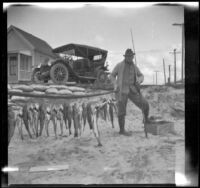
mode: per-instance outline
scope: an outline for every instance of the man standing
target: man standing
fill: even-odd
[[[140,92],[139,85],[143,82],[144,78],[143,74],[140,71],[137,66],[133,63],[133,59],[135,54],[131,49],[127,49],[124,56],[125,58],[122,62],[118,63],[113,70],[110,78],[114,85],[116,93],[116,97],[118,109],[118,121],[120,130],[119,134],[126,135],[124,136],[128,136],[131,134],[125,131],[125,121],[126,109],[128,98],[138,107],[142,110],[144,118],[145,123],[149,121],[148,119],[149,111],[149,105],[147,101],[142,95]],[[117,75],[117,80],[116,78]]]

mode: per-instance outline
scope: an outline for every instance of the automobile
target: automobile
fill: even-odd
[[[56,84],[63,84],[69,81],[74,81],[84,83],[82,82],[90,83],[94,83],[95,79],[102,83],[106,81],[109,73],[107,69],[108,65],[106,61],[108,51],[100,48],[80,44],[70,43],[71,44],[64,45],[53,49],[53,52],[58,55],[57,59],[53,61],[49,61],[45,68],[41,64],[33,70],[32,79],[33,82],[40,83],[42,82],[47,83],[50,79]]]

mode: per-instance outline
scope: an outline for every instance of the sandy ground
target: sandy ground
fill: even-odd
[[[116,115],[114,123],[115,127],[113,130],[109,121],[99,120],[99,125],[103,147],[97,147],[97,142],[94,136],[90,133],[88,123],[86,129],[81,138],[75,138],[72,136],[59,137],[56,141],[53,131],[53,125],[50,123],[50,137],[46,137],[45,130],[43,136],[37,139],[30,139],[24,129],[25,138],[22,142],[17,128],[9,146],[8,151],[8,162],[9,166],[19,167],[19,171],[9,173],[9,184],[113,184],[124,183],[128,184],[147,183],[175,183],[175,170],[178,168],[181,172],[184,162],[184,142],[185,144],[184,130],[185,124],[184,115],[173,111],[169,106],[178,107],[184,110],[184,89],[175,89],[163,87],[151,87],[143,90],[142,92],[150,104],[150,115],[159,115],[167,120],[174,121],[176,134],[156,135],[148,134],[149,138],[145,139],[144,128],[142,122],[142,115],[140,111],[134,104],[129,101],[127,106],[126,129],[133,132],[131,138],[117,134],[119,130]],[[69,165],[69,169],[58,171],[34,172],[29,172],[30,168],[35,166],[58,165],[65,165]],[[68,135],[68,130],[65,129],[65,135]],[[60,130],[58,126],[58,134]]]

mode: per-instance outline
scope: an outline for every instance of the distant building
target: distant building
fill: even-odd
[[[11,25],[8,29],[7,34],[7,44],[8,50],[7,48],[8,58],[8,74],[7,72],[8,78],[8,83],[17,83],[20,81],[30,81],[33,68],[37,67],[40,63],[44,62],[45,59],[48,58],[52,60],[56,59],[58,56],[52,52],[52,48],[51,47],[48,43],[43,40],[36,37],[31,34],[24,31],[16,27]]]

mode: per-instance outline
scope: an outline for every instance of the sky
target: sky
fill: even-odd
[[[109,66],[109,70],[112,71],[115,65],[123,60],[123,55],[127,48],[132,48],[132,43],[130,30],[132,27],[133,38],[136,55],[136,64],[144,75],[144,80],[143,84],[155,84],[155,71],[159,71],[157,75],[158,80],[158,84],[164,84],[163,63],[164,58],[167,79],[169,74],[168,70],[168,66],[171,65],[171,80],[174,81],[174,55],[170,53],[175,47],[180,53],[182,50],[182,30],[180,26],[173,26],[172,23],[184,23],[184,9],[182,5],[178,6],[148,6],[138,8],[136,3],[129,4],[129,7],[118,6],[118,8],[90,4],[78,6],[75,8],[64,7],[69,4],[62,5],[62,8],[54,6],[54,8],[50,8],[33,5],[31,6],[9,6],[7,9],[7,28],[11,25],[18,27],[44,40],[53,48],[70,43],[86,44],[104,49],[108,51],[107,61]],[[177,80],[181,79],[181,53],[176,55],[177,73]]]

